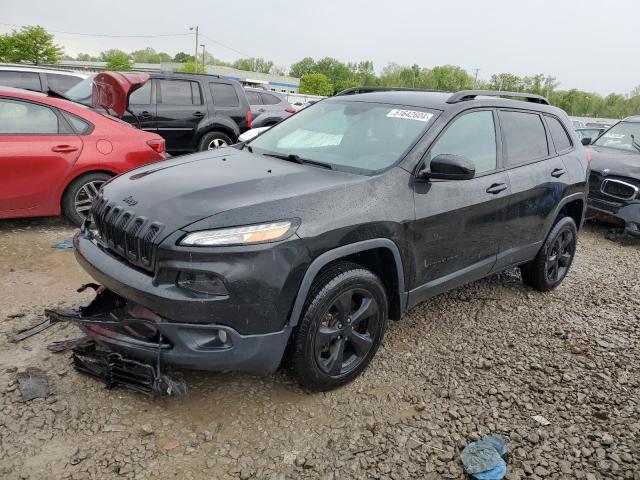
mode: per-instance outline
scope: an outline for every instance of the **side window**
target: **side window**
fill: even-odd
[[[249,103],[251,105],[261,105],[262,101],[260,100],[260,96],[258,92],[250,91],[246,91],[246,95]]]
[[[16,88],[26,89],[36,91],[42,91],[42,87],[39,74],[34,72],[10,71],[0,71],[0,85]]]
[[[199,88],[196,82],[194,82],[183,80],[172,80],[160,79],[158,83],[160,88],[160,96],[162,104],[177,105],[200,105],[201,101]],[[194,92],[197,92],[197,97],[194,99]],[[195,83],[195,89],[193,86]]]
[[[80,82],[82,78],[74,76],[61,74],[46,73],[47,79],[48,87],[53,90],[57,92],[63,93],[65,92]]]
[[[262,100],[265,105],[275,105],[280,103],[280,99],[274,95],[266,93],[260,93]]]
[[[465,114],[454,121],[437,141],[431,150],[431,159],[441,154],[451,154],[466,157],[474,162],[476,169],[476,174],[495,170],[497,166],[497,151],[494,119],[492,111],[477,111]]]
[[[548,156],[549,152],[547,138],[543,123],[541,118],[538,114],[521,112],[507,111],[499,111],[503,136],[503,142],[505,146],[506,158],[506,166],[510,167],[538,160]]]
[[[152,85],[152,81],[147,81],[144,85],[131,93],[129,97],[129,103],[132,105],[149,105],[152,103],[151,99]]]
[[[59,134],[59,123],[58,118],[54,112],[49,108],[44,106],[26,102],[6,99],[0,99],[0,134]]]
[[[553,141],[557,152],[561,153],[571,149],[572,145],[571,140],[562,124],[557,118],[544,115]]]
[[[209,83],[210,86],[215,106],[222,107],[237,107],[240,105],[239,98],[233,85],[222,83]]]
[[[72,126],[73,130],[78,134],[82,135],[87,133],[91,130],[92,126],[90,123],[72,114],[65,111],[59,110],[65,118]]]

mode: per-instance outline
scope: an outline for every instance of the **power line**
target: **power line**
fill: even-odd
[[[73,32],[53,30],[47,30],[48,32],[60,34],[74,35],[94,37],[121,38],[147,38],[168,37],[183,36],[187,36],[194,35],[191,33],[160,34],[144,35],[123,35],[101,34],[89,33]],[[18,25],[0,22],[0,25],[19,28],[23,28],[23,25]]]
[[[246,57],[255,58],[255,56],[244,53],[234,48],[217,41],[200,32],[200,36],[222,47],[232,51],[236,53]]]

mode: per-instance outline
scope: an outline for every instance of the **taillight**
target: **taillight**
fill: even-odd
[[[151,139],[153,140],[148,140],[147,143],[153,150],[160,154],[164,153],[165,151],[165,143],[164,139]]]
[[[586,154],[588,163],[591,163],[593,154],[593,150],[590,148],[588,148],[584,150],[586,150]]]
[[[288,113],[296,113],[297,111],[296,109],[292,108],[287,108],[284,110]]]
[[[250,129],[252,128],[252,114],[251,110],[248,110],[247,113],[246,118],[247,124],[247,128]]]

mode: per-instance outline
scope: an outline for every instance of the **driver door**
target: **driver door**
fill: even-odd
[[[460,155],[473,161],[476,169],[475,178],[468,180],[416,180],[414,194],[416,217],[414,229],[416,287],[411,290],[409,297],[410,307],[434,295],[454,287],[486,276],[495,264],[504,229],[505,215],[510,190],[507,174],[502,170],[501,141],[497,131],[495,113],[492,109],[481,109],[463,113],[454,118],[435,141],[421,164],[427,168],[431,159],[441,154]]]

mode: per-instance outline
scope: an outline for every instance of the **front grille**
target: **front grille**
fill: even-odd
[[[615,179],[608,178],[602,181],[601,190],[604,194],[609,195],[622,200],[631,200],[635,199],[638,193],[638,187],[628,182]]]
[[[154,262],[154,257],[158,239],[163,227],[161,223],[150,220],[143,216],[138,216],[132,211],[122,206],[116,205],[103,197],[99,197],[93,204],[91,210],[92,217],[99,234],[102,246],[124,258],[131,264],[149,270],[153,270]]]

